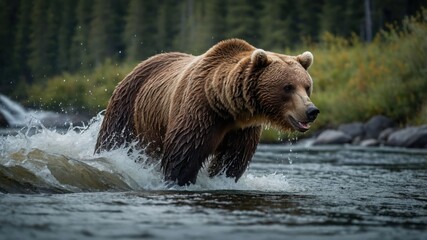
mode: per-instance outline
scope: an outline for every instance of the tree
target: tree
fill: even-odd
[[[54,66],[51,64],[55,64],[51,60],[52,54],[52,45],[55,42],[49,37],[52,37],[51,31],[55,28],[53,27],[56,23],[52,22],[52,13],[48,12],[53,10],[50,5],[50,1],[40,0],[35,0],[34,3],[31,15],[31,29],[29,48],[30,46],[30,55],[28,61],[28,65],[30,66],[32,74],[35,80],[39,81],[44,78],[45,79],[49,76],[54,73]]]
[[[12,1],[0,0],[0,58],[0,86],[2,86],[2,91],[6,91],[15,80],[14,72],[13,55],[13,49],[14,39],[15,33],[14,28],[16,24],[16,17],[18,10],[18,1]]]
[[[95,0],[90,28],[88,45],[91,62],[95,65],[99,65],[108,58],[118,60],[122,58],[123,54],[122,54],[124,46],[122,42],[123,20],[125,2],[120,0]]]
[[[344,9],[345,7],[343,23],[344,27],[342,34],[342,36],[346,37],[350,37],[352,33],[361,36],[362,36],[363,30],[364,8],[364,4],[362,1],[358,0],[347,0],[348,1],[345,1]]]
[[[128,9],[127,17],[125,19],[124,41],[126,46],[126,55],[128,60],[140,60],[155,53],[158,46],[156,39],[157,33],[156,25],[157,21],[157,14],[156,1],[152,0],[141,1],[139,0],[131,0]]]
[[[261,46],[264,48],[273,49],[277,51],[283,51],[286,47],[290,47],[297,42],[298,38],[298,30],[295,23],[296,22],[296,17],[298,14],[297,10],[292,1],[288,0],[285,1],[281,0],[276,0],[272,1],[265,1],[264,3],[261,20],[261,25],[263,26],[261,30]]]
[[[167,52],[173,50],[173,46],[174,40],[177,37],[179,25],[179,15],[177,14],[179,7],[178,1],[169,0],[165,0],[159,7],[158,15],[157,20],[157,34],[156,39],[158,47],[159,52]]]
[[[300,40],[304,39],[306,40],[315,42],[318,41],[319,29],[319,14],[318,14],[321,10],[322,5],[322,1],[302,0],[298,0],[300,1],[296,1],[296,6],[298,14],[298,18],[297,25]]]
[[[74,71],[78,69],[85,69],[90,67],[89,59],[88,46],[91,19],[91,15],[93,4],[93,0],[79,0],[76,9],[75,13],[76,19],[76,24],[74,28],[72,40],[71,44],[70,59],[70,70]]]
[[[14,68],[16,72],[16,76],[19,81],[26,81],[28,82],[32,80],[31,75],[31,71],[28,64],[28,60],[30,53],[29,43],[30,41],[30,28],[31,20],[30,18],[32,10],[32,2],[28,1],[21,1],[19,7],[16,26],[15,31],[15,37],[13,50],[14,50],[13,60]]]
[[[259,35],[259,28],[257,19],[259,18],[259,9],[261,9],[260,1],[250,0],[237,0],[235,1],[227,1],[227,9],[228,7],[227,16],[227,36],[230,38],[235,38],[233,37],[241,38],[245,40],[254,45],[258,45]]]
[[[189,40],[191,40],[194,36],[195,23],[194,18],[194,0],[184,0],[186,1],[181,1],[179,7],[178,5],[180,16],[178,31],[178,34],[174,40],[174,45],[176,50],[181,51],[188,51],[191,45],[189,45]]]
[[[207,1],[198,4],[198,13],[196,13],[197,21],[197,25],[196,29],[197,31],[197,35],[196,52],[200,52],[205,51],[210,47],[226,37],[225,35],[226,29],[226,18],[227,14],[226,1],[222,0],[217,0],[215,1]]]
[[[343,25],[344,15],[343,17],[344,8],[343,1],[339,0],[325,0],[324,4],[322,6],[321,12],[319,16],[320,22],[320,35],[324,32],[330,32],[337,35],[341,35],[343,33],[343,29],[346,29]]]
[[[72,70],[71,61],[71,50],[72,38],[74,31],[76,22],[75,17],[75,7],[74,0],[62,0],[62,12],[61,16],[60,23],[58,38],[58,66],[61,71],[68,71]]]

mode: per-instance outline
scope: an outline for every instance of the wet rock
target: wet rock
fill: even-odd
[[[9,125],[2,113],[0,111],[0,127],[3,128],[8,127]]]
[[[379,146],[380,144],[380,142],[376,139],[367,139],[363,140],[361,143],[360,141],[360,146],[367,147]]]
[[[365,134],[365,139],[377,139],[380,133],[385,129],[394,127],[396,125],[395,122],[391,119],[387,117],[381,115],[377,115],[377,116],[372,117],[369,121],[364,124]]]
[[[410,127],[400,130],[397,131],[391,134],[388,138],[386,145],[391,146],[399,147],[418,148],[427,148],[427,125],[421,125],[423,126],[415,127]]]
[[[314,145],[334,144],[341,144],[350,143],[352,140],[351,136],[341,131],[335,130],[326,130],[320,134],[316,139],[313,144]]]
[[[388,128],[384,130],[379,134],[378,139],[381,143],[386,143],[388,138],[392,133],[396,131],[396,129],[394,128]]]
[[[341,124],[338,128],[338,130],[343,132],[347,134],[353,138],[359,137],[363,137],[365,135],[364,124],[360,122],[353,122],[355,123]]]

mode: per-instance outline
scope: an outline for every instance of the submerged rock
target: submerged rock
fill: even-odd
[[[415,127],[410,127],[400,130],[397,131],[391,134],[388,138],[386,145],[391,146],[399,147],[418,148],[427,148],[427,125],[421,125],[423,126]]]
[[[341,144],[350,143],[352,140],[351,136],[341,131],[335,130],[327,130],[323,132],[315,139],[313,145],[334,144]]]

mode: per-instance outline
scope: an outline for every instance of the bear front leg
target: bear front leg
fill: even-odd
[[[211,162],[208,170],[210,177],[225,173],[227,177],[235,178],[236,182],[243,174],[247,168],[254,154],[258,144],[261,133],[261,127],[251,127],[249,128],[241,129],[232,131],[227,134],[219,146],[215,158]]]
[[[166,134],[164,148],[163,147],[164,152],[161,163],[161,166],[165,176],[166,181],[174,182],[181,186],[196,182],[197,175],[203,164],[208,157],[213,154],[215,148],[218,146],[219,142],[218,128],[220,128],[219,124],[210,124],[212,123],[211,119],[205,119],[205,121],[198,121],[189,116],[182,118],[178,117],[176,122],[172,125],[170,129]]]

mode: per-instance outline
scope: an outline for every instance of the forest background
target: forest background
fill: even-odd
[[[307,50],[312,51],[316,59],[309,71],[315,82],[312,99],[321,110],[316,127],[328,127],[351,121],[364,121],[377,114],[383,114],[402,124],[422,124],[427,122],[427,13],[427,0],[266,0],[85,0],[0,0],[0,92],[29,107],[53,110],[66,113],[94,115],[105,108],[116,84],[140,62],[148,57],[161,52],[180,51],[196,55],[204,52],[220,40],[237,37],[245,40],[259,48],[291,55],[295,55]]]

